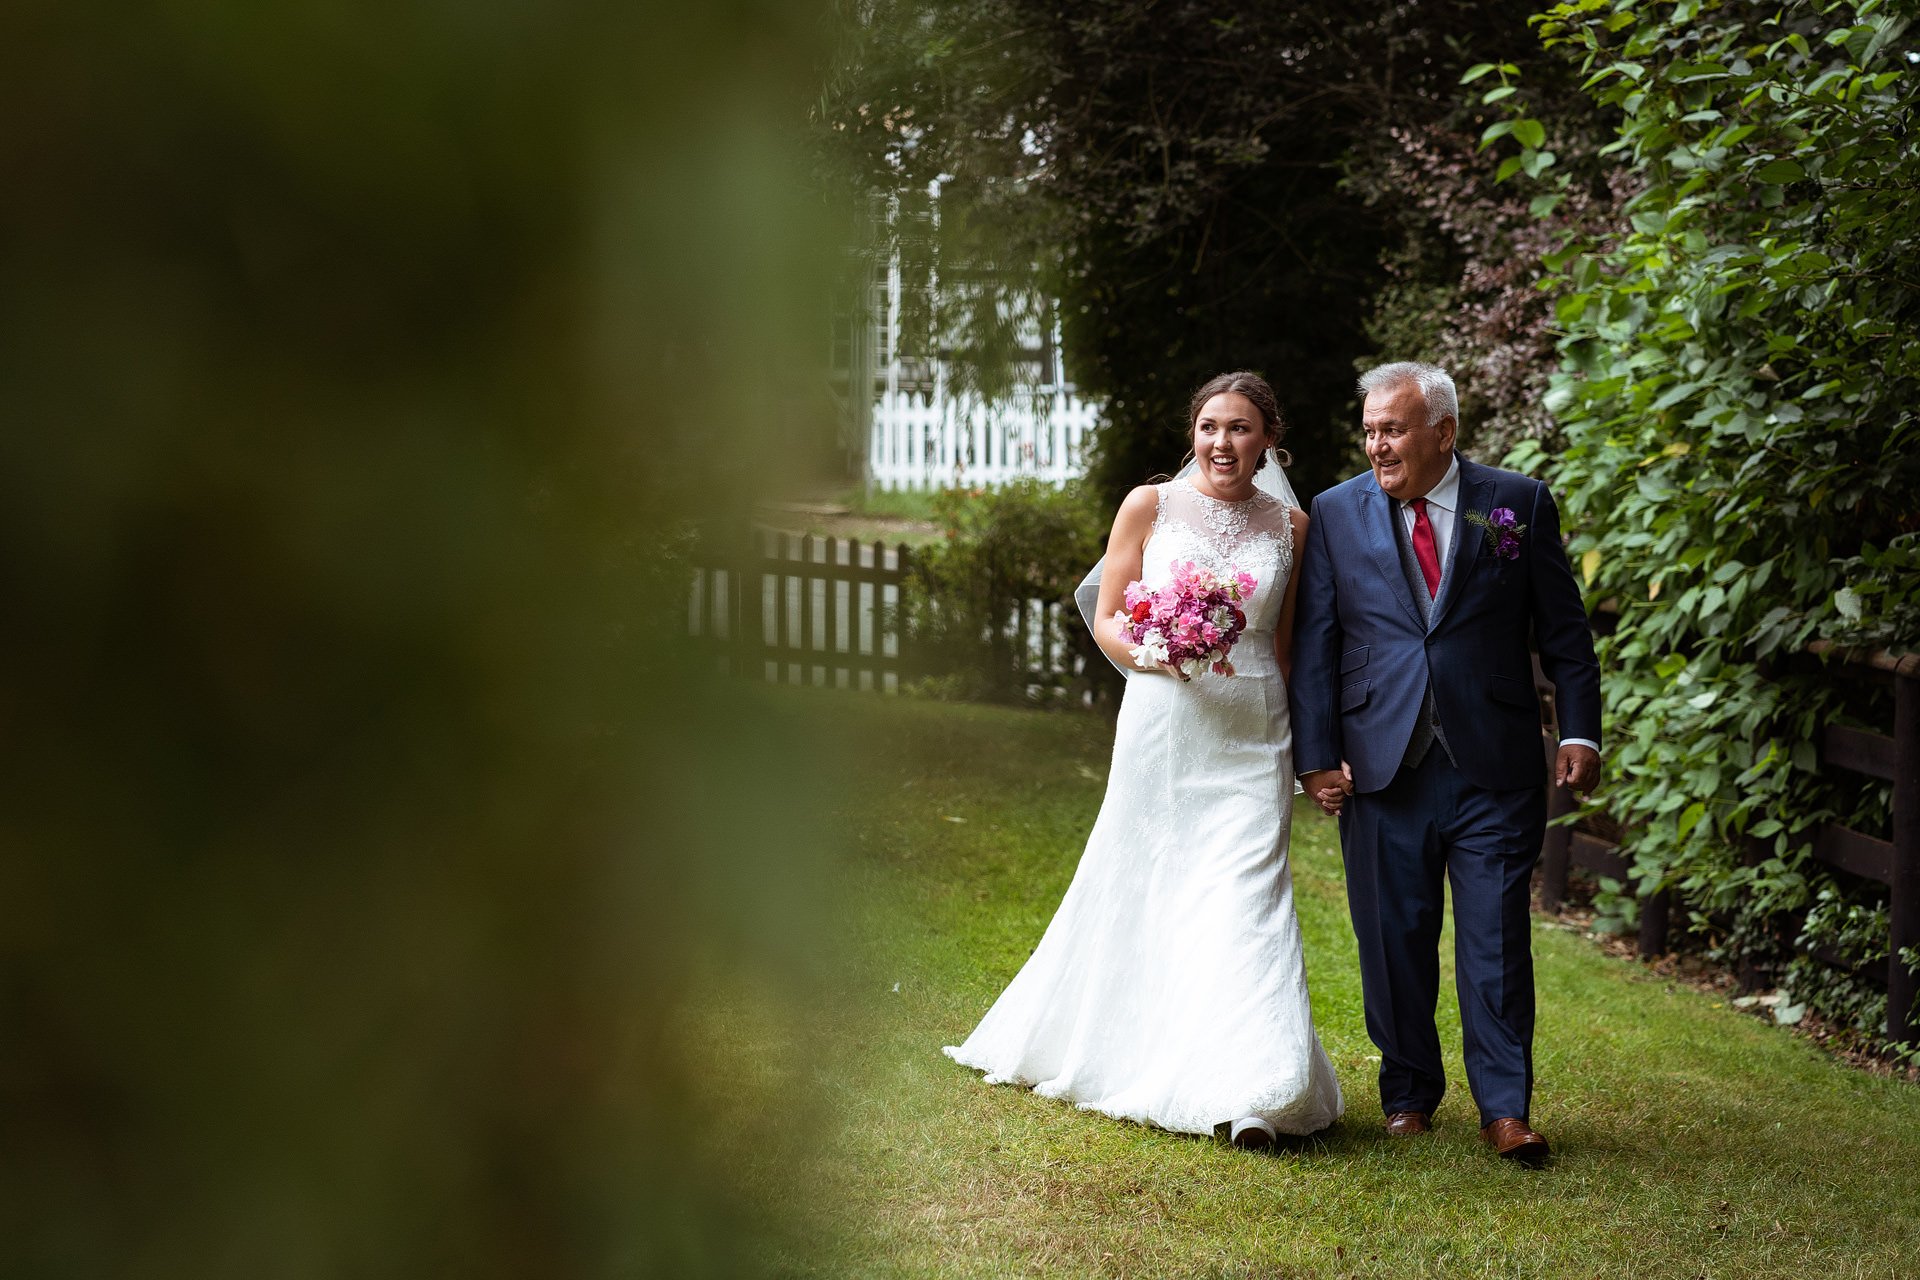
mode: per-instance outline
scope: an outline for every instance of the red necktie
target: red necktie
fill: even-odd
[[[1416,558],[1429,591],[1430,598],[1436,597],[1441,576],[1435,539],[1432,527],[1426,512],[1426,498],[1413,499],[1409,504],[1414,514],[1414,524],[1412,534],[1412,543]]]

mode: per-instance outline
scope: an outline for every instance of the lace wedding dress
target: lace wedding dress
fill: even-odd
[[[1219,502],[1180,478],[1158,486],[1158,512],[1143,552],[1143,581],[1164,586],[1178,560],[1247,571],[1257,579],[1246,628],[1231,654],[1236,676],[1202,675],[1187,683],[1157,673],[1129,677],[1121,708],[1106,795],[1071,885],[1034,953],[964,1044],[944,1050],[956,1061],[985,1072],[988,1083],[1015,1082],[1109,1115],[1183,1132],[1212,1133],[1222,1123],[1257,1114],[1283,1133],[1308,1134],[1328,1126],[1344,1109],[1338,1082],[1313,1027],[1287,854],[1294,783],[1288,698],[1274,655],[1274,629],[1294,559],[1289,506],[1266,492],[1239,503]]]

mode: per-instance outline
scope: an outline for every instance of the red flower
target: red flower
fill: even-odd
[[[1234,628],[1236,632],[1244,629],[1246,622],[1245,614],[1238,607],[1230,605]]]
[[[1131,617],[1136,622],[1144,621],[1151,615],[1151,602],[1147,600],[1141,600],[1132,608]]]

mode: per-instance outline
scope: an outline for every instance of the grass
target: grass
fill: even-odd
[[[932,491],[888,491],[875,488],[870,494],[861,485],[827,492],[803,493],[802,498],[844,508],[844,514],[782,511],[763,512],[762,519],[773,526],[825,538],[851,539],[863,543],[880,542],[918,547],[944,540],[936,520],[935,495]]]
[[[928,490],[888,490],[876,487],[870,491],[864,486],[856,486],[844,491],[839,500],[856,515],[918,521],[932,521],[936,519],[935,492]]]
[[[1539,920],[1535,941],[1540,1007],[1534,1121],[1556,1145],[1554,1167],[1535,1173],[1503,1164],[1481,1146],[1458,1058],[1459,1030],[1449,982],[1442,990],[1442,1030],[1453,1086],[1428,1139],[1390,1140],[1382,1134],[1334,828],[1318,815],[1299,814],[1292,854],[1317,1024],[1347,1096],[1347,1116],[1319,1140],[1271,1157],[1079,1112],[1012,1087],[989,1087],[938,1051],[963,1038],[1025,958],[1064,891],[1099,803],[1110,745],[1109,724],[1098,717],[864,699],[853,712],[865,769],[845,818],[857,855],[849,872],[846,924],[856,953],[838,1011],[809,1038],[818,1056],[806,1085],[837,1118],[799,1163],[742,1157],[760,1196],[809,1223],[772,1259],[781,1273],[818,1276],[1557,1277],[1907,1277],[1920,1271],[1920,1090],[1846,1069],[1786,1033],[1602,953],[1582,938]]]

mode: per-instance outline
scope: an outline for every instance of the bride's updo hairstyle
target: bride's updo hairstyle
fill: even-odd
[[[1280,446],[1286,431],[1286,424],[1271,386],[1265,379],[1249,370],[1219,374],[1197,389],[1190,400],[1187,427],[1189,438],[1202,410],[1213,397],[1224,394],[1239,394],[1249,400],[1262,415],[1271,447],[1277,454],[1282,465],[1290,465],[1290,454]],[[1259,466],[1264,466],[1267,458],[1263,452]]]

